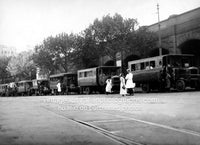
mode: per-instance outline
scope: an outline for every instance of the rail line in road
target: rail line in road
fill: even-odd
[[[132,140],[131,136],[123,135],[125,130],[121,129],[111,130],[101,126],[101,123],[103,123],[102,125],[109,123],[122,122],[122,123],[128,121],[136,122],[140,123],[145,124],[150,127],[154,127],[164,129],[162,130],[167,130],[172,133],[172,132],[176,132],[180,134],[187,135],[192,138],[192,137],[196,137],[197,141],[198,139],[199,141],[200,133],[195,131],[182,128],[174,127],[167,125],[162,124],[144,120],[138,119],[133,116],[128,116],[124,114],[117,114],[110,112],[106,112],[101,110],[99,113],[105,116],[113,116],[112,118],[108,119],[102,119],[104,120],[99,119],[87,121],[82,121],[85,119],[81,118],[77,119],[78,118],[73,119],[70,117],[64,114],[58,110],[55,110],[55,108],[43,107],[46,109],[54,113],[63,118],[68,119],[85,126],[96,131],[97,132],[102,134],[108,138],[109,138],[119,143],[126,145],[127,145],[133,144],[142,145],[139,140],[139,143],[137,139],[137,141],[133,138]],[[62,105],[64,104],[60,104],[58,105]],[[81,104],[77,104],[75,105],[79,105]],[[85,105],[87,106],[88,105],[84,104]],[[129,113],[130,115],[132,114],[130,113]]]
[[[67,117],[66,116],[59,113],[49,108],[45,107],[42,107],[47,110],[48,110],[48,111],[53,113],[59,117],[70,120],[77,123],[85,126],[89,128],[94,130],[99,133],[102,134],[108,138],[115,141],[116,142],[117,142],[124,145],[144,145],[140,143],[133,140],[131,140],[127,138],[119,136],[108,131],[104,129],[94,125],[88,122],[87,122],[80,120],[74,119]]]
[[[151,122],[138,119],[130,117],[119,115],[115,115],[108,113],[103,112],[104,114],[111,115],[111,116],[120,118],[134,121],[150,125],[163,128],[166,129],[178,132],[187,134],[195,136],[200,137],[200,133],[198,132],[186,129],[180,129],[173,127],[157,123],[155,123]]]

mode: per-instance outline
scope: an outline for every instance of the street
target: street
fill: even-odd
[[[189,91],[185,92],[157,93],[137,93],[133,96],[127,96],[123,97],[118,94],[112,94],[106,95],[102,94],[80,95],[41,96],[17,97],[0,97],[0,145],[42,145],[47,144],[54,145],[88,145],[92,144],[99,145],[110,144],[117,145],[115,144],[127,145],[131,144],[136,145],[200,145],[200,112],[200,92]]]

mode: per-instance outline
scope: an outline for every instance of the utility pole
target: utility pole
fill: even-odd
[[[158,30],[159,44],[159,56],[163,55],[162,54],[161,41],[161,37],[160,26],[160,22],[159,9],[159,4],[157,4],[157,8],[158,20]]]
[[[177,37],[176,34],[177,36],[176,31],[176,24],[174,24],[174,54],[176,54],[177,41]]]

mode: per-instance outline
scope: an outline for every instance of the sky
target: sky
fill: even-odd
[[[70,33],[78,33],[82,31],[90,25],[96,18],[100,19],[104,16],[108,14],[112,16],[116,13],[120,14],[124,18],[133,18],[138,20],[140,26],[146,25],[150,25],[158,22],[157,8],[157,4],[159,4],[159,8],[160,18],[161,21],[167,19],[170,15],[175,14],[180,14],[191,10],[200,7],[200,0],[0,0],[0,44],[3,45],[15,47],[19,53],[20,52],[32,48],[37,44],[41,44],[44,39],[50,36],[54,36],[58,34],[63,32]]]

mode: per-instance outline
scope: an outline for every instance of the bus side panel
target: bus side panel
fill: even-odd
[[[159,82],[160,78],[160,76],[161,68],[155,68],[157,69],[143,70],[142,70],[138,72],[133,72],[133,81],[136,83],[148,83],[155,82]]]
[[[99,85],[97,83],[97,76],[96,72],[97,74],[96,70],[97,72],[96,68],[89,68],[91,69],[87,69],[79,71],[78,72],[78,85],[81,86],[95,86]]]
[[[20,86],[18,86],[18,93],[24,93],[25,92],[25,88],[24,84],[20,84]]]
[[[50,89],[57,89],[57,87],[58,81],[50,81]]]
[[[96,86],[97,85],[97,81],[96,76],[94,76],[90,77],[78,78],[78,85],[81,86]]]

